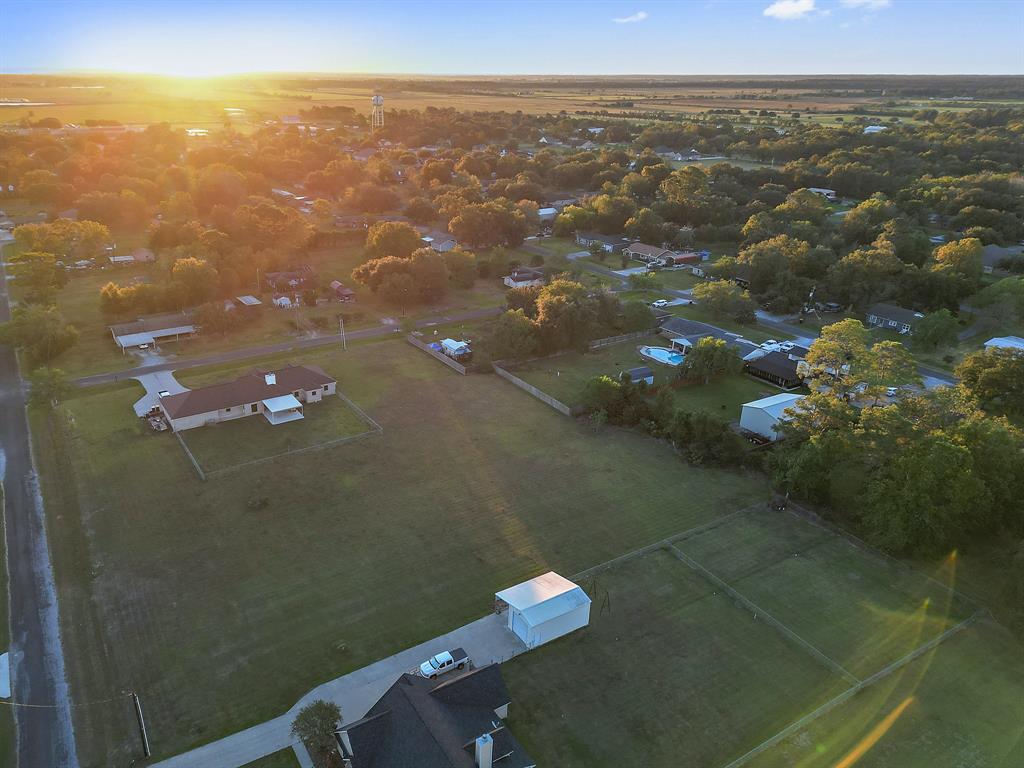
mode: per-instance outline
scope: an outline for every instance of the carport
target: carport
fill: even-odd
[[[588,625],[591,600],[580,586],[553,572],[549,572],[495,594],[498,611],[508,611],[507,627],[530,648],[549,642]]]

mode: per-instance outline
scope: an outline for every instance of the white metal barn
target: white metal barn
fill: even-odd
[[[741,412],[740,425],[742,429],[771,441],[777,441],[782,437],[774,428],[780,421],[787,420],[786,410],[795,406],[805,396],[794,394],[780,394],[744,404]]]
[[[509,629],[530,648],[544,644],[588,625],[591,600],[580,586],[553,572],[549,572],[495,594],[498,604],[507,606]]]

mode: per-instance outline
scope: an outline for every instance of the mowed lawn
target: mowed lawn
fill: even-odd
[[[590,627],[502,666],[513,696],[510,726],[540,764],[565,766],[724,766],[851,687],[852,682],[818,657],[664,549],[616,566],[582,582],[593,598]],[[786,514],[757,508],[674,544],[815,648],[863,678],[900,659],[969,615],[973,606],[958,605],[940,570],[933,579],[851,545],[839,536]],[[970,624],[944,643],[846,701],[828,715],[760,755],[754,766],[834,766],[908,696],[915,697],[892,743],[882,742],[866,764],[894,768],[916,765],[1019,766],[1024,728],[1024,656],[1020,645],[994,624]]]
[[[242,418],[206,427],[192,429],[179,433],[204,472],[215,472],[259,461],[297,451],[303,451],[368,433],[374,428],[360,416],[339,396],[327,396],[320,403],[304,404],[303,409],[304,419],[272,426],[262,414]]]
[[[688,467],[657,441],[612,429],[601,435],[558,414],[494,375],[460,376],[409,345],[377,344],[308,354],[302,361],[320,365],[339,380],[339,388],[383,426],[383,435],[276,460],[202,483],[172,436],[148,434],[131,413],[136,387],[83,390],[67,403],[64,422],[34,410],[32,420],[51,529],[73,694],[83,701],[130,689],[142,696],[155,754],[164,757],[282,713],[313,686],[487,614],[494,591],[550,569],[570,575],[632,549],[706,522],[767,496],[766,482],[758,476]],[[138,747],[132,707],[118,705],[75,710],[84,766],[125,763]]]
[[[702,410],[714,413],[730,420],[739,419],[741,404],[776,393],[780,390],[744,374],[738,374],[716,378],[707,384],[679,382],[676,377],[677,369],[646,360],[640,356],[637,347],[644,345],[668,347],[668,340],[658,335],[652,335],[644,338],[613,345],[588,353],[569,353],[516,366],[511,372],[550,395],[569,405],[579,404],[585,383],[593,377],[606,375],[616,380],[621,373],[635,367],[646,366],[654,371],[656,387],[671,383],[675,388],[675,399],[677,407],[690,411]]]
[[[831,768],[842,763],[860,768],[936,768],[955,765],[965,768],[1017,768],[1024,764],[1024,647],[1002,627],[986,621],[971,625],[906,666],[816,720],[749,762],[750,768]]]
[[[660,550],[617,566],[584,583],[593,597],[590,627],[502,665],[512,696],[509,727],[539,764],[573,768],[616,768],[627,764],[652,768],[711,767],[724,764],[848,687],[844,679],[792,644],[768,624],[761,622],[667,551]]]

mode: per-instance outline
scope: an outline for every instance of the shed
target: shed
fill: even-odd
[[[803,395],[787,394],[779,394],[773,396],[743,404],[741,413],[740,424],[741,429],[773,442],[778,440],[782,437],[775,428],[781,421],[788,420],[785,411],[803,399]]]
[[[468,342],[460,340],[455,340],[450,338],[446,338],[441,341],[441,348],[443,353],[453,358],[459,358],[467,356],[472,352]]]
[[[620,377],[624,379],[628,378],[630,383],[637,384],[643,382],[650,386],[654,385],[654,372],[650,367],[642,366],[623,371]]]
[[[591,600],[579,586],[552,571],[497,593],[495,597],[498,604],[508,608],[508,628],[530,648],[549,642],[588,625]]]

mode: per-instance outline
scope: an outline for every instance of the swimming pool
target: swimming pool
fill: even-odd
[[[678,367],[684,361],[684,355],[672,349],[663,347],[641,346],[638,352],[644,357],[659,363],[675,367]]]

